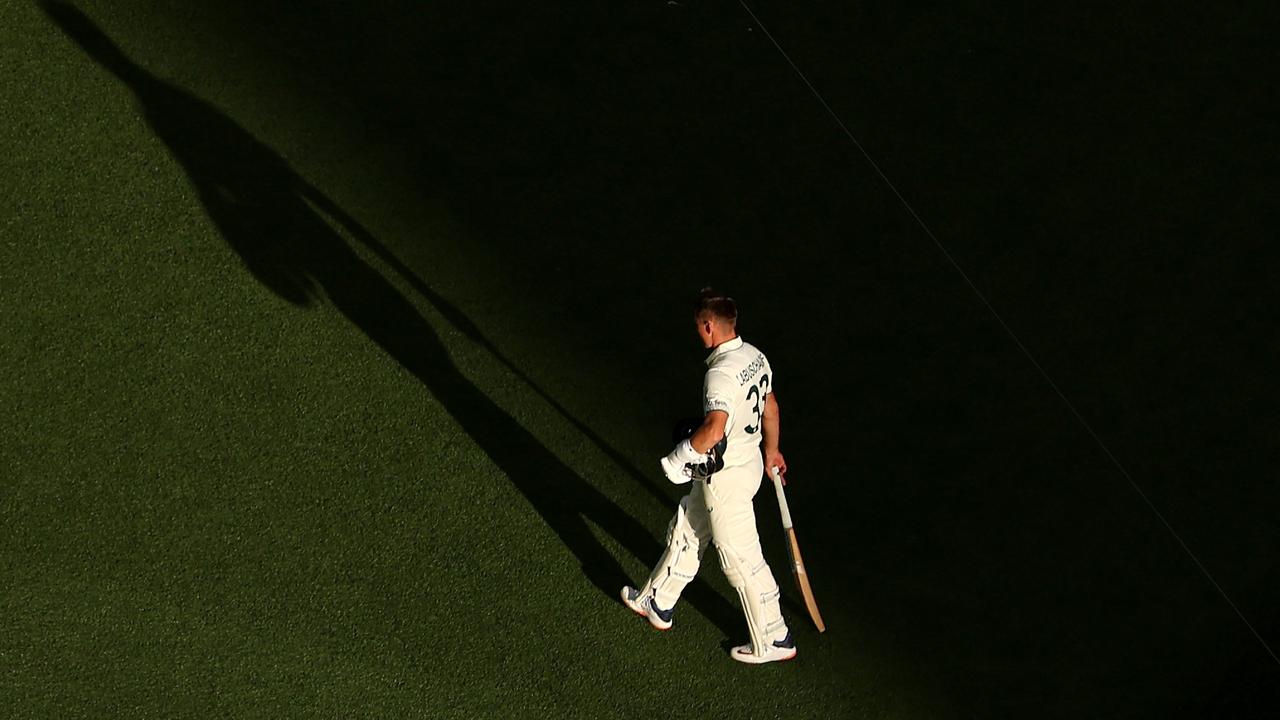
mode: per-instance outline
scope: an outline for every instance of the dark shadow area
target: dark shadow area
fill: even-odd
[[[479,243],[510,259],[512,291],[528,307],[528,331],[615,374],[622,392],[651,398],[634,422],[660,429],[693,409],[700,356],[684,343],[688,291],[709,283],[727,287],[742,302],[744,334],[768,353],[779,377],[792,511],[829,633],[800,643],[850,643],[902,662],[960,717],[1264,717],[1275,713],[1277,666],[980,303],[736,3],[467,4],[373,0],[360,6],[317,0],[278,4],[230,0],[204,13],[201,27],[264,59],[302,93],[386,138],[415,173],[413,192],[447,205]],[[751,3],[872,155],[1264,637],[1279,646],[1280,554],[1275,306],[1280,144],[1270,116],[1274,10],[1195,5],[1032,8],[973,1],[932,7]],[[340,215],[277,159],[214,111],[168,89],[138,91],[155,127],[187,168],[224,234],[263,282],[301,303],[315,284],[443,400],[585,564],[601,577],[617,571],[583,526],[583,514],[629,537],[625,545],[648,563],[653,538],[559,464],[451,368],[426,324],[321,221]],[[759,523],[774,570],[786,568],[769,498],[760,502]],[[430,278],[427,249],[396,245],[405,272]],[[249,241],[266,221],[294,233],[265,248]],[[585,417],[612,411],[611,398],[564,400]],[[468,321],[436,303],[462,329]],[[627,332],[604,338],[601,324]]]
[[[624,472],[635,482],[645,488],[652,497],[665,507],[673,505],[675,501],[660,489],[660,485],[651,477],[644,475],[619,451],[573,414],[559,401],[538,385],[481,331],[479,327],[456,306],[433,289],[374,237],[369,231],[325,197],[320,208],[331,217],[335,218],[364,245],[401,276],[449,322],[473,342],[482,347],[504,367],[528,387],[607,457],[616,467]]]
[[[290,303],[305,306],[325,299],[421,382],[514,485],[577,558],[587,579],[611,599],[630,578],[611,554],[594,538],[586,520],[596,523],[644,564],[657,558],[661,550],[652,533],[558,459],[460,372],[430,324],[380,273],[363,261],[325,219],[333,221],[408,278],[460,330],[498,354],[466,317],[407,270],[364,227],[298,174],[278,155],[208,103],[152,75],[125,56],[93,23],[73,6],[47,2],[43,9],[81,48],[134,92],[147,123],[186,171],[207,212],[226,241],[259,281]],[[741,634],[739,611],[701,582],[688,593],[689,604],[731,638]],[[591,436],[616,461],[619,453]],[[557,403],[539,390],[541,396],[563,412]]]

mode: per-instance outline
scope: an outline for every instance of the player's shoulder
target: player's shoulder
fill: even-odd
[[[734,364],[740,368],[751,367],[768,367],[769,363],[765,353],[756,346],[744,340],[742,344],[733,354],[733,358]]]
[[[735,344],[734,348],[718,355],[709,364],[706,375],[706,386],[736,387],[746,384],[749,380],[762,372],[772,372],[764,353],[754,346],[742,341]]]
[[[766,354],[756,346],[744,340],[739,351],[743,356],[746,356],[752,359],[759,358],[764,358]]]

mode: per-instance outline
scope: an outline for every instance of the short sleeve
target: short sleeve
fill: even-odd
[[[723,373],[712,370],[706,373],[703,392],[703,411],[704,415],[713,411],[722,411],[732,416],[734,405],[734,392],[736,388],[732,378]]]

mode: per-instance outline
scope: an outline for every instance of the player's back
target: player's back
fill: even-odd
[[[773,372],[765,355],[756,347],[737,337],[720,345],[712,352],[707,361],[708,368],[704,382],[704,413],[718,410],[726,412],[729,418],[726,428],[728,442],[724,457],[726,468],[760,461],[759,447],[765,409],[765,398],[773,389]]]

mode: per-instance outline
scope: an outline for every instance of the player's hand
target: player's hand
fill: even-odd
[[[692,477],[687,465],[675,465],[669,458],[665,457],[659,460],[663,472],[669,481],[675,484],[683,484],[691,481]]]
[[[766,454],[765,463],[766,473],[770,474],[770,481],[771,479],[772,468],[778,468],[779,473],[782,477],[782,485],[786,485],[785,475],[787,468],[785,459],[781,452],[776,450]]]
[[[691,478],[687,465],[702,459],[703,455],[695,450],[687,439],[678,444],[670,454],[660,460],[660,464],[667,478],[672,482],[678,484],[689,482]]]

